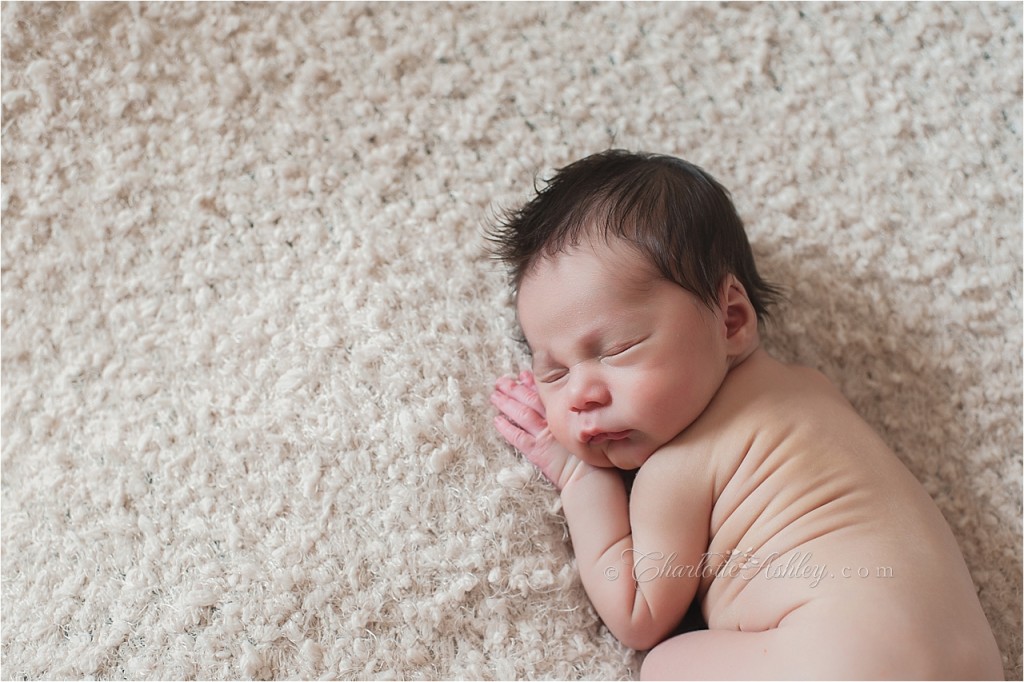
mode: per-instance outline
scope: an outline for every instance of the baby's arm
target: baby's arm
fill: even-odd
[[[562,491],[562,501],[584,587],[606,625],[621,642],[635,649],[649,649],[664,640],[685,614],[697,591],[704,554],[707,546],[711,504],[709,487],[696,485],[671,464],[672,454],[662,452],[654,455],[640,468],[628,500],[621,476],[615,469],[595,469],[593,473],[570,482]]]
[[[500,433],[544,473],[560,491],[584,588],[606,625],[619,640],[635,649],[648,649],[663,640],[685,613],[700,583],[697,568],[707,544],[710,503],[709,487],[677,479],[680,471],[666,471],[665,463],[652,456],[634,483],[632,504],[618,470],[598,468],[582,462],[554,440],[548,428],[531,374],[524,372],[517,381],[507,377],[499,380],[491,400],[501,412],[494,421]],[[666,565],[676,569],[669,575],[654,575]],[[696,491],[702,487],[706,490],[707,501]],[[678,568],[692,565],[693,571]]]

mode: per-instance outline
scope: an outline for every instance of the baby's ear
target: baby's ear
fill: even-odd
[[[743,356],[758,342],[758,323],[757,316],[743,285],[734,275],[728,274],[723,280],[719,294],[719,309],[725,329],[727,349],[730,356]]]

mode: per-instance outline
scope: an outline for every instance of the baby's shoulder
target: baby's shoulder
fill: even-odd
[[[805,403],[812,406],[820,402],[845,401],[838,389],[826,375],[811,367],[781,362],[761,351],[730,373],[721,389],[721,401],[733,415],[752,411],[755,418],[757,412],[763,410],[771,411],[775,408],[795,402]]]
[[[810,424],[835,421],[835,417],[851,410],[849,404],[832,382],[821,371],[805,366],[782,363],[763,353],[731,371],[718,394],[695,424],[680,436],[680,443],[707,453],[710,459],[722,460],[722,453],[746,452],[757,442],[777,442],[786,434],[805,429]]]
[[[656,486],[660,482],[686,480],[691,482],[719,480],[721,467],[751,449],[756,442],[772,442],[820,420],[815,416],[849,410],[849,404],[830,380],[818,370],[805,366],[782,363],[761,351],[730,372],[722,387],[702,414],[695,422],[651,456],[642,469],[642,478]],[[824,420],[835,424],[834,418]]]

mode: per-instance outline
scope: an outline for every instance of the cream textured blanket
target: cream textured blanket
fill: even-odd
[[[610,146],[674,153],[703,166],[734,192],[764,274],[790,291],[766,342],[779,357],[818,367],[833,379],[931,492],[957,535],[1003,652],[1007,676],[1021,676],[1021,205],[1021,4],[799,5],[605,4],[258,4],[4,4],[2,18],[2,674],[3,678],[629,678],[641,660],[604,630],[580,585],[555,492],[492,431],[488,396],[493,377],[524,365],[502,270],[487,257],[483,230],[501,210],[521,202],[552,168]]]

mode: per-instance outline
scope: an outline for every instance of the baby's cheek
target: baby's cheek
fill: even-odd
[[[641,409],[636,413],[649,427],[651,436],[667,442],[676,436],[690,424],[704,407],[695,405],[690,387],[679,381],[672,382],[659,382],[650,386],[645,395]]]
[[[680,397],[685,393],[685,389],[676,378],[668,377],[663,372],[660,376],[644,375],[633,382],[628,391],[623,394],[624,400],[620,400],[620,407],[631,419],[639,421],[647,421],[678,409]]]
[[[568,420],[556,417],[551,418],[549,414],[548,427],[552,435],[559,444],[580,460],[584,461],[588,461],[589,454],[584,446],[576,439],[568,422]]]
[[[548,413],[547,421],[549,428],[558,440],[561,442],[563,438],[566,429],[565,428],[564,420],[557,415],[552,417],[551,413]]]
[[[549,412],[548,421],[548,427],[555,439],[564,447],[575,453],[575,445],[572,438],[569,437],[569,429],[564,419],[558,416],[553,416]]]

